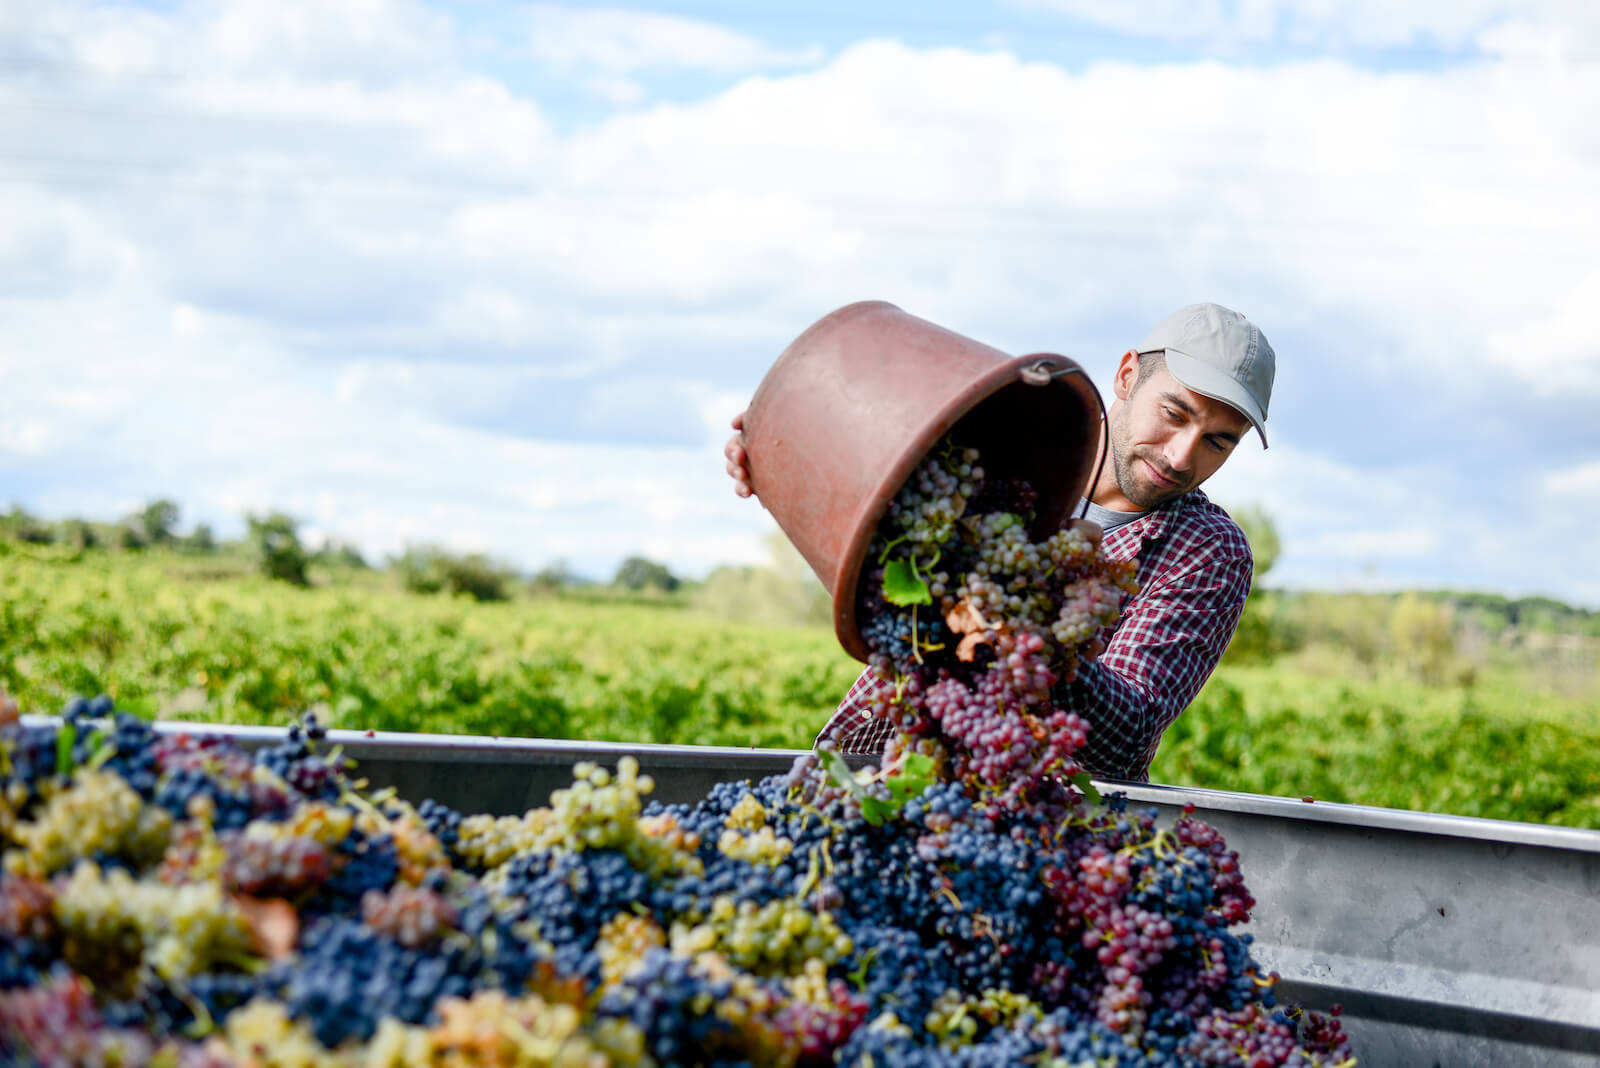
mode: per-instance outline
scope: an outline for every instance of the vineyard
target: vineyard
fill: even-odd
[[[608,603],[558,596],[491,604],[352,586],[296,589],[257,578],[198,573],[176,556],[63,552],[0,544],[0,685],[30,711],[54,711],[72,694],[112,693],[121,708],[167,718],[283,725],[310,706],[323,706],[329,725],[356,728],[794,748],[805,747],[858,670],[827,630],[731,625],[690,614],[678,603]],[[1600,719],[1594,701],[1528,693],[1493,680],[1471,687],[1302,676],[1282,666],[1225,666],[1168,734],[1152,770],[1152,781],[1583,827],[1600,827]]]

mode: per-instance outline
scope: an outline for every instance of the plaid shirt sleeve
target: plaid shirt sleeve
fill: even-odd
[[[1081,668],[1076,680],[1057,689],[1057,706],[1078,713],[1089,722],[1088,743],[1077,755],[1087,769],[1099,776],[1144,781],[1164,732],[1189,703],[1212,672],[1231,639],[1250,588],[1252,557],[1243,534],[1227,515],[1196,491],[1176,505],[1112,532],[1106,539],[1105,551],[1117,559],[1139,558],[1140,592],[1128,602],[1101,658]]]
[[[814,745],[829,740],[834,741],[840,753],[866,753],[876,756],[882,753],[884,746],[895,731],[895,725],[889,720],[874,718],[869,710],[868,702],[872,694],[890,684],[877,677],[869,667],[852,684],[844,698],[817,736]]]
[[[1080,714],[1090,725],[1088,742],[1078,754],[1079,761],[1096,776],[1144,781],[1163,733],[1191,701],[1215,667],[1232,637],[1250,588],[1252,561],[1249,545],[1233,520],[1196,490],[1175,503],[1107,534],[1102,550],[1114,560],[1138,559],[1140,592],[1128,602],[1101,658],[1081,668],[1075,681],[1056,688],[1057,706]],[[896,725],[872,717],[867,704],[873,694],[886,685],[868,669],[857,678],[816,739],[834,741],[840,752],[880,754]]]

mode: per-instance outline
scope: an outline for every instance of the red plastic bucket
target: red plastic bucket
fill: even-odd
[[[1058,527],[1085,491],[1099,444],[1104,410],[1100,395],[1077,362],[1052,353],[1013,357],[877,300],[844,306],[815,323],[785,349],[760,383],[745,415],[744,436],[752,488],[832,595],[836,633],[845,650],[861,661],[869,656],[856,619],[856,590],[870,540],[892,497],[927,451],[959,421],[959,442],[980,448],[987,473],[1025,477],[1039,493],[1038,537]]]

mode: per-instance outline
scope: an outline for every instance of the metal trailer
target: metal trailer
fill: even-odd
[[[1257,903],[1250,926],[1259,962],[1281,974],[1280,996],[1320,1011],[1339,1003],[1358,1058],[1365,1068],[1600,1068],[1600,832],[1224,792],[1101,781],[1101,791],[1123,791],[1135,805],[1158,808],[1167,824],[1189,804],[1235,848]],[[695,801],[718,781],[760,778],[787,770],[799,751],[331,731],[327,741],[358,762],[358,774],[415,802],[429,796],[467,813],[512,814],[545,804],[551,791],[570,783],[572,764],[584,759],[611,765],[630,753],[656,781],[656,799]],[[160,730],[227,734],[249,749],[283,738],[283,729],[168,723]]]

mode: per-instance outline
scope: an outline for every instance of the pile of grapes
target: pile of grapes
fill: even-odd
[[[693,806],[650,803],[651,781],[627,758],[614,770],[579,764],[573,784],[522,817],[476,816],[366,788],[312,719],[293,726],[282,743],[248,754],[212,736],[161,734],[102,699],[69,702],[58,724],[23,723],[0,707],[0,1061],[7,1064],[270,1068],[669,1065],[1058,1066],[1345,1066],[1353,1064],[1338,1020],[1279,1008],[1237,927],[1253,905],[1234,855],[1213,829],[1187,815],[1166,828],[1116,798],[1091,800],[1073,758],[1085,725],[1052,709],[1049,694],[1093,647],[1131,579],[1076,528],[1034,544],[1026,486],[987,487],[973,454],[942,446],[900,493],[874,547],[868,632],[893,728],[879,766],[853,772],[827,748],[801,758],[787,775],[718,787]]]

